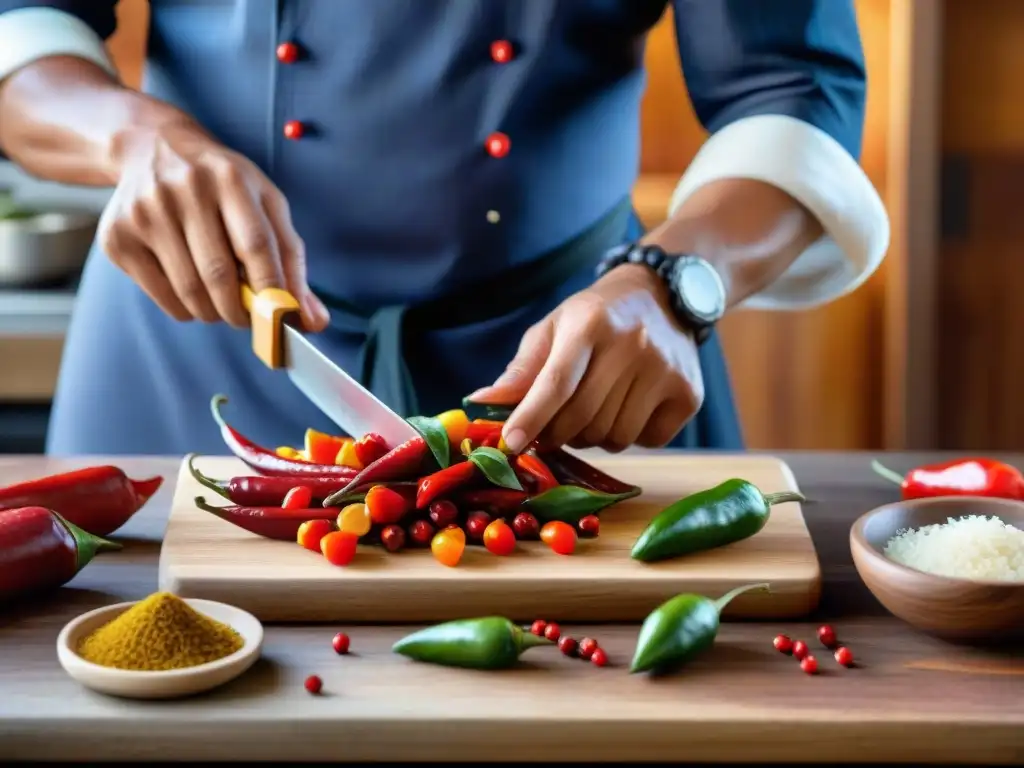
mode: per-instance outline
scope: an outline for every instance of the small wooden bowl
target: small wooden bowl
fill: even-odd
[[[850,547],[858,574],[868,588],[884,607],[894,615],[921,631],[950,641],[977,644],[1003,644],[1024,639],[1024,582],[986,581],[952,578],[930,574],[906,567],[887,558],[883,553],[885,545],[900,529],[916,529],[929,525],[945,523],[947,519],[972,515],[994,517],[1024,530],[1024,502],[978,497],[942,497],[898,502],[880,507],[861,516],[850,529]]]
[[[82,658],[76,650],[82,638],[132,607],[136,603],[128,602],[99,608],[84,614],[68,623],[59,634],[57,641],[58,661],[69,675],[84,686],[109,695],[138,699],[168,699],[188,696],[211,690],[236,678],[250,668],[260,655],[263,638],[263,627],[253,615],[229,605],[201,599],[185,599],[186,603],[195,610],[232,627],[240,634],[244,642],[243,647],[225,658],[188,668],[162,671],[124,670],[97,665]]]

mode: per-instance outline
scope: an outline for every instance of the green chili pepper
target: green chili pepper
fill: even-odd
[[[399,640],[392,647],[392,651],[417,661],[447,666],[489,670],[506,668],[514,665],[525,650],[540,645],[552,645],[551,641],[526,631],[504,617],[485,617],[451,621],[422,629]]]
[[[636,540],[631,552],[632,559],[647,562],[652,562],[716,548],[748,538],[759,532],[768,521],[772,504],[806,500],[801,494],[794,492],[763,494],[756,486],[742,479],[730,479],[712,488],[695,493],[676,502],[658,514]]]
[[[469,420],[479,419],[483,419],[495,421],[506,421],[517,405],[511,404],[502,404],[480,403],[474,402],[467,397],[462,399],[462,407]]]
[[[621,493],[610,493],[575,485],[560,485],[526,500],[525,505],[537,518],[542,524],[554,520],[575,524],[583,517],[594,513],[624,500],[638,496],[641,491],[637,488]]]
[[[720,614],[731,601],[742,593],[757,589],[767,591],[769,584],[753,584],[734,589],[716,600],[695,594],[680,594],[670,599],[658,607],[646,617],[640,630],[630,672],[663,671],[681,665],[708,649],[714,644],[720,625]]]
[[[448,468],[450,460],[450,443],[447,432],[443,424],[436,417],[412,416],[406,420],[423,438],[441,469]]]

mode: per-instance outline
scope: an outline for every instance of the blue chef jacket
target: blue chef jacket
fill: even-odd
[[[255,161],[288,197],[297,229],[306,242],[312,290],[371,319],[380,310],[418,304],[479,283],[500,284],[502,273],[540,258],[586,230],[629,195],[638,170],[644,38],[668,6],[660,0],[153,0],[144,90],[193,114],[220,141]],[[252,354],[248,334],[222,325],[180,324],[165,316],[99,252],[93,252],[85,269],[55,398],[48,448],[54,454],[173,454],[224,451],[207,405],[214,392],[228,394],[227,416],[247,433],[270,445],[295,444],[308,426],[337,431],[280,373],[267,370]],[[803,119],[832,136],[856,158],[859,151],[866,88],[862,53],[852,0],[674,0],[679,52],[691,99],[703,126],[713,132],[740,118],[775,113]],[[512,357],[523,332],[566,297],[590,283],[601,250],[640,233],[635,217],[607,235],[582,269],[508,313],[458,328],[406,327],[403,352],[423,414],[457,406],[460,396],[492,381]],[[682,446],[734,449],[742,443],[721,348],[714,336],[701,350],[707,395],[703,409],[676,442]],[[315,340],[332,359],[355,373],[371,322],[353,324],[351,313],[338,309],[331,327]],[[79,17],[105,39],[115,28],[114,0],[0,1],[0,11],[32,6],[53,6]],[[276,54],[281,43],[293,43],[301,54],[294,60]],[[488,152],[496,133],[507,139],[507,153]],[[287,123],[302,128],[298,139],[285,136]]]

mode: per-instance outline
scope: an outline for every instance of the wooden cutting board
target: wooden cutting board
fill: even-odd
[[[587,456],[587,460],[614,476],[645,489],[641,496],[603,511],[599,538],[582,539],[574,556],[558,556],[539,542],[527,542],[511,557],[495,557],[481,547],[469,547],[459,567],[449,568],[436,563],[428,550],[406,550],[395,555],[374,547],[363,547],[351,565],[341,569],[296,544],[263,539],[195,507],[194,498],[201,495],[213,504],[229,504],[198,484],[182,465],[160,557],[159,587],[182,596],[224,601],[249,611],[264,621],[422,623],[496,613],[524,623],[538,617],[568,621],[639,621],[658,604],[679,593],[689,591],[716,597],[734,587],[755,582],[770,582],[771,594],[749,593],[732,602],[726,618],[797,618],[808,614],[818,604],[821,568],[798,503],[777,505],[766,528],[748,540],[715,550],[656,564],[639,563],[628,558],[633,542],[651,518],[679,498],[733,477],[746,478],[767,493],[798,489],[791,471],[779,458],[760,455],[666,453],[662,455]],[[195,463],[204,474],[220,479],[247,474],[245,466],[235,458],[205,457]]]

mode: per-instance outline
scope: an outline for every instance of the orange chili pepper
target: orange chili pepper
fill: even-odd
[[[320,542],[320,548],[323,555],[332,565],[345,566],[351,563],[356,553],[359,537],[351,533],[340,531],[334,531],[324,536]]]
[[[451,567],[457,566],[463,555],[466,545],[466,539],[464,531],[456,526],[451,526],[436,533],[431,540],[431,551],[435,559],[442,564]]]
[[[315,519],[301,523],[298,529],[297,536],[297,541],[299,545],[313,552],[321,552],[321,541],[325,535],[331,532],[333,527],[331,521],[324,519]]]

